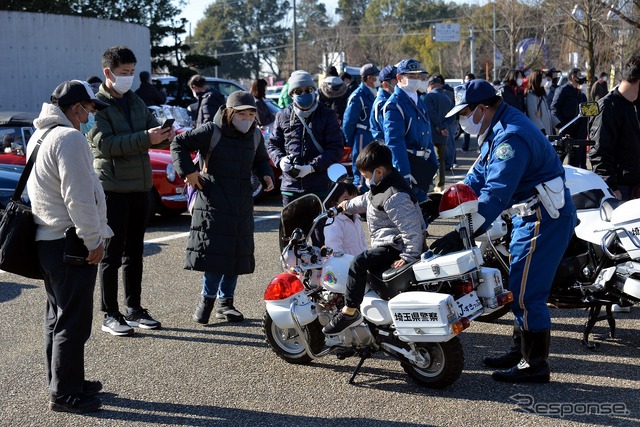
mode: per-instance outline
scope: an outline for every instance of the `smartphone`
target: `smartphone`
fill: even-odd
[[[168,128],[172,127],[173,124],[175,120],[174,118],[169,118],[165,120],[162,125],[162,128]]]

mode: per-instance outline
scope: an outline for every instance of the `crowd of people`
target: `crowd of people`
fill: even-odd
[[[28,186],[38,230],[38,247],[47,295],[47,318],[45,326],[46,370],[52,411],[85,412],[99,409],[101,382],[84,379],[84,345],[90,334],[95,281],[100,283],[102,330],[114,336],[131,336],[135,328],[160,329],[162,324],[142,305],[143,245],[151,185],[149,148],[169,146],[177,173],[196,191],[184,268],[203,272],[202,287],[192,320],[205,325],[214,311],[216,319],[242,323],[244,316],[235,305],[234,295],[239,275],[254,272],[252,171],[261,177],[268,192],[275,187],[269,159],[282,171],[281,195],[283,207],[305,195],[328,196],[330,184],[327,168],[340,160],[345,145],[352,148],[354,182],[338,184],[325,206],[340,206],[344,211],[323,231],[326,244],[353,255],[344,308],[322,329],[330,336],[362,322],[359,309],[369,268],[399,268],[414,261],[427,249],[424,222],[419,205],[431,191],[444,191],[444,175],[455,163],[455,130],[459,125],[467,136],[477,136],[480,156],[464,180],[479,196],[478,216],[474,220],[475,234],[480,234],[505,210],[514,214],[509,279],[514,298],[513,346],[503,355],[482,360],[495,371],[493,379],[512,383],[549,382],[548,362],[551,322],[546,302],[556,268],[568,244],[576,223],[576,211],[565,183],[563,165],[546,137],[576,118],[579,103],[586,100],[581,69],[570,70],[567,84],[557,88],[558,70],[509,71],[503,86],[467,75],[463,84],[452,90],[440,74],[431,75],[412,57],[381,68],[369,63],[360,68],[360,84],[353,88],[349,77],[330,68],[318,85],[310,73],[296,69],[287,81],[281,97],[284,108],[274,116],[265,105],[266,80],[256,79],[250,92],[238,91],[226,97],[207,89],[203,76],[193,75],[188,85],[197,100],[196,127],[177,136],[171,127],[163,128],[147,108],[148,102],[164,102],[148,82],[148,73],[140,73],[142,85],[135,93],[131,89],[137,60],[132,50],[116,45],[102,54],[103,79],[95,77],[91,83],[74,80],[60,83],[39,115],[28,151],[39,150]],[[589,156],[594,171],[603,177],[619,200],[640,197],[640,128],[639,113],[640,57],[635,56],[623,67],[620,84],[611,91],[593,90],[601,111],[595,118],[576,120],[564,130],[575,138],[594,140]],[[82,265],[63,263],[67,228],[74,227],[89,253]],[[435,253],[446,253],[463,247],[458,231],[454,231],[436,240],[429,248]],[[586,168],[585,149],[569,153],[569,164]],[[365,213],[371,238],[369,247],[359,217]],[[124,291],[124,310],[117,301],[120,281]],[[274,127],[266,142],[258,127]],[[200,152],[199,162],[192,161],[193,152]],[[606,83],[606,75],[601,75],[598,84]],[[462,150],[471,148],[465,139]]]

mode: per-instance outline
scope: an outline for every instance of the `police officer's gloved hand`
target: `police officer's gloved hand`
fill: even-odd
[[[454,231],[448,233],[442,237],[438,239],[430,246],[429,250],[436,254],[445,254],[463,249],[464,247],[462,240],[460,236],[459,232],[454,230]]]
[[[280,160],[279,165],[280,169],[284,172],[288,172],[292,167],[290,160],[286,155],[285,157],[284,157]]]
[[[294,167],[300,171],[298,175],[297,176],[298,178],[302,178],[313,172],[314,172],[314,170],[313,166],[309,165],[301,165],[299,166],[297,165]]]
[[[414,177],[410,174],[406,175],[404,177],[408,185],[411,187],[416,184],[417,184],[417,182]]]

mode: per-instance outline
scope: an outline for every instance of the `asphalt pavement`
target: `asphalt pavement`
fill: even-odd
[[[480,358],[507,349],[513,317],[509,315],[492,323],[475,323],[460,335],[465,354],[465,369],[456,383],[444,390],[428,390],[413,383],[396,360],[380,354],[366,361],[353,386],[347,383],[358,359],[337,360],[333,355],[305,365],[290,365],[275,356],[265,342],[261,324],[264,311],[263,292],[270,279],[280,271],[277,242],[279,197],[269,197],[255,207],[256,273],[240,277],[235,302],[248,319],[239,325],[215,320],[205,327],[191,321],[201,284],[201,274],[182,269],[189,217],[157,218],[149,227],[146,238],[143,304],[164,326],[158,331],[137,331],[133,337],[115,337],[100,331],[99,290],[95,289],[93,333],[86,347],[86,378],[101,380],[104,385],[102,410],[86,416],[49,412],[44,378],[42,333],[45,296],[43,283],[0,272],[0,426],[348,426],[393,427],[439,425],[514,426],[640,425],[640,308],[618,315],[616,339],[603,339],[607,324],[597,324],[593,338],[601,345],[595,352],[581,347],[580,336],[587,314],[582,310],[551,310],[553,324],[550,359],[552,382],[546,385],[510,385],[492,381]],[[460,180],[475,157],[475,151],[458,154],[458,166],[447,178],[448,184]],[[454,224],[437,220],[429,229],[433,239],[451,230]]]

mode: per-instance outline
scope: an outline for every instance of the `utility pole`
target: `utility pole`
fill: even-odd
[[[297,34],[296,13],[296,0],[293,0],[293,71],[297,70],[298,69],[297,60]]]
[[[473,26],[469,27],[470,34],[469,38],[470,44],[470,73],[475,74],[474,67],[474,37]]]
[[[494,0],[493,5],[493,81],[497,80],[496,57],[496,4]]]

